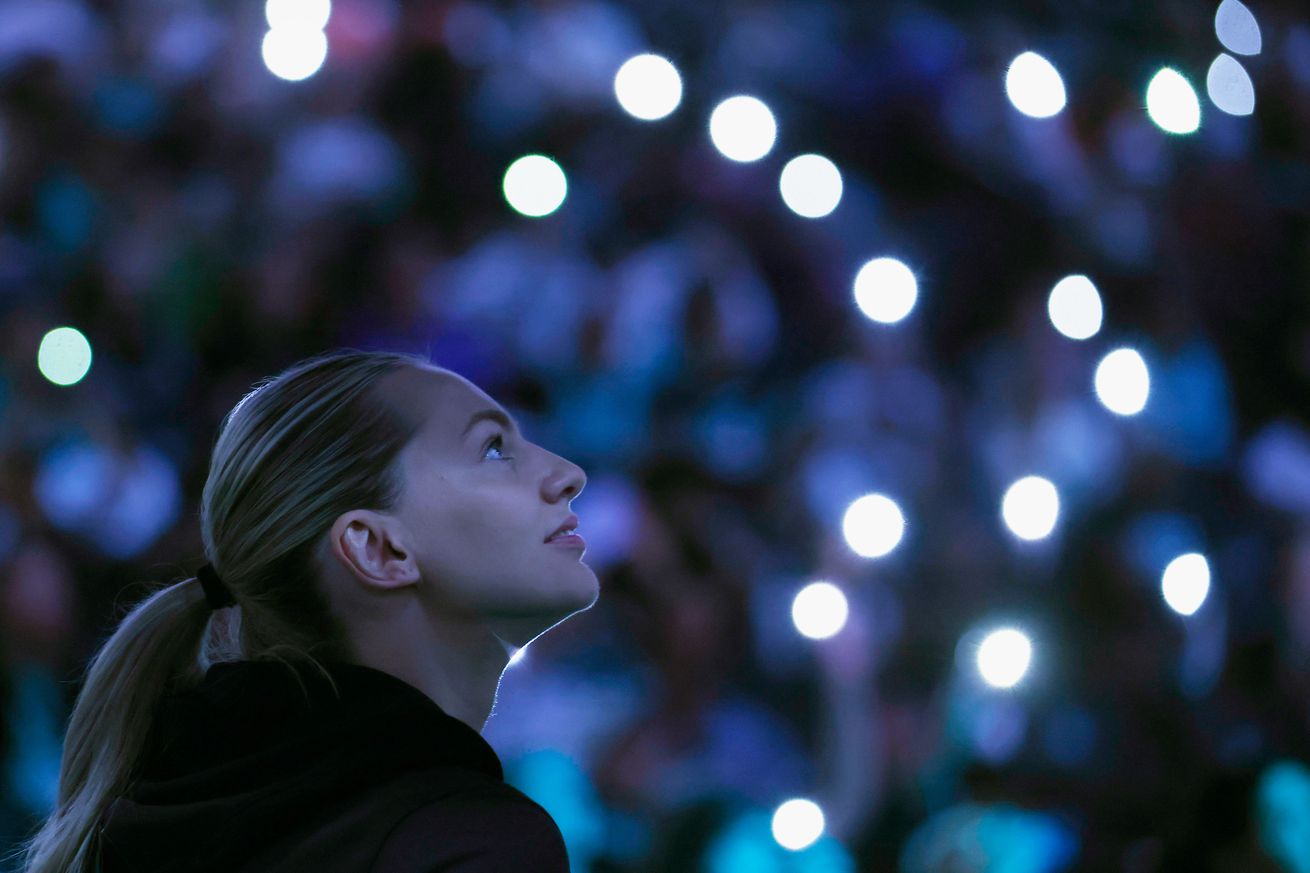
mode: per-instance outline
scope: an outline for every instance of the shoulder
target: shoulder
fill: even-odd
[[[370,873],[479,873],[515,869],[567,873],[569,868],[565,846],[557,825],[546,810],[509,784],[471,786],[427,800],[399,819],[384,839]]]

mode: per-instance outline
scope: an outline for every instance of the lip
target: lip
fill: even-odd
[[[564,536],[548,542],[545,544],[556,546],[560,546],[572,548],[580,548],[585,549],[587,543],[580,535],[574,534],[572,535]]]
[[[561,530],[572,528],[577,528],[579,525],[579,520],[576,515],[570,515],[559,525],[547,535],[543,542],[549,542],[553,535]]]

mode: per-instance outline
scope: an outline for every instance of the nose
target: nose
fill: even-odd
[[[585,487],[587,480],[585,472],[581,467],[566,459],[560,458],[564,468],[555,479],[562,485],[562,491],[570,500],[576,497]]]

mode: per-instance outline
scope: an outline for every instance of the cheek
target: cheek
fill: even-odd
[[[485,482],[455,482],[443,481],[440,486],[429,489],[424,498],[413,507],[415,529],[423,532],[425,540],[434,545],[442,556],[476,562],[495,561],[498,549],[517,549],[519,545],[531,545],[534,537],[539,541],[545,534],[535,530],[541,525],[537,519],[526,518],[524,496],[517,490]]]

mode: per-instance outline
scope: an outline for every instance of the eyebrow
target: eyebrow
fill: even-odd
[[[514,420],[498,409],[488,408],[474,412],[460,435],[463,440],[477,423],[484,420],[493,420],[514,432],[518,433],[518,425]]]

